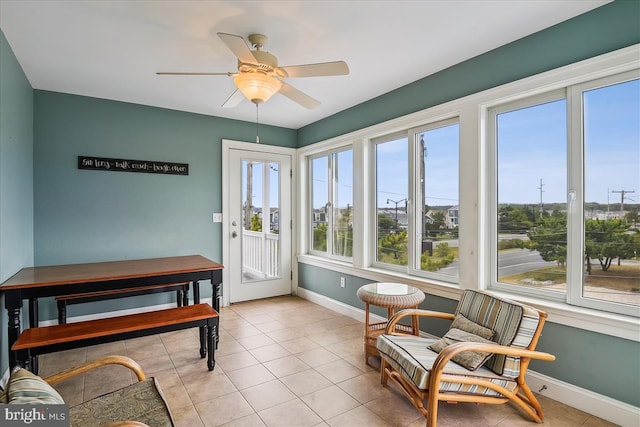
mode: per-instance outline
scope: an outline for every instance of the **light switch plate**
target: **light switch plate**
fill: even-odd
[[[214,223],[221,223],[223,219],[222,213],[213,213],[212,218]]]

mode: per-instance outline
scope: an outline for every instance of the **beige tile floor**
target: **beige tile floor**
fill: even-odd
[[[161,385],[178,426],[336,426],[401,426],[416,427],[425,425],[424,419],[393,386],[384,389],[380,384],[378,371],[364,364],[362,323],[297,297],[280,297],[237,304],[222,309],[220,321],[220,343],[215,355],[217,363],[214,372],[207,371],[205,360],[199,358],[197,329],[188,330],[94,346],[41,356],[39,373],[44,376],[105,354],[123,354],[131,357],[140,363],[148,376],[155,376]],[[508,426],[537,425],[526,418],[512,405],[442,404],[439,409],[439,426]],[[133,379],[125,368],[114,366],[90,372],[57,385],[58,389],[70,406],[132,383]],[[609,426],[613,424],[542,396],[540,400],[545,412],[545,426]]]

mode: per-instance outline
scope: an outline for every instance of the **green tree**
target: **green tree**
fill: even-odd
[[[379,239],[391,233],[394,229],[394,225],[395,223],[393,218],[388,215],[384,213],[378,213],[378,237]]]
[[[449,244],[446,242],[442,242],[437,245],[434,251],[434,256],[442,258],[446,258],[449,256],[450,252]]]
[[[617,258],[631,259],[640,247],[634,240],[631,234],[627,233],[629,226],[624,220],[616,219],[603,221],[599,220],[587,220],[585,223],[585,258],[587,265],[587,272],[591,272],[590,260],[595,258],[599,261],[602,271],[607,271],[611,265],[612,259]]]
[[[379,240],[378,254],[390,255],[393,260],[392,263],[402,265],[406,265],[407,259],[407,230],[403,230],[396,234],[389,234]]]
[[[432,257],[428,252],[424,252],[421,257],[421,270],[426,271],[437,271],[451,264],[455,258],[456,254],[454,250],[450,247],[447,242],[442,242],[436,246]]]
[[[498,217],[498,232],[522,232],[530,230],[534,224],[529,215],[529,212],[524,208],[508,205],[499,208]]]
[[[352,208],[347,204],[346,208],[342,208],[338,210],[337,226],[334,231],[334,254],[351,257],[353,252],[353,237],[352,214]]]
[[[259,216],[258,214],[255,214],[251,216],[251,226],[250,230],[253,231],[258,231],[258,232],[262,231],[262,221]]]
[[[444,212],[440,211],[438,211],[433,214],[432,218],[433,220],[432,229],[436,230],[440,230],[445,228],[446,226],[446,218]]]
[[[608,271],[614,258],[625,259],[632,259],[640,250],[640,243],[635,240],[626,221],[617,219],[603,221],[597,220],[585,220],[585,260],[587,273],[591,275],[591,260],[595,258],[599,261],[602,271]],[[539,252],[544,261],[555,261],[563,265],[566,259],[567,249],[567,237],[566,214],[556,210],[550,215],[543,215],[534,229],[528,233],[531,243],[530,248]]]
[[[531,241],[531,249],[539,252],[543,260],[548,261],[555,261],[562,265],[566,259],[567,247],[567,222],[566,214],[556,210],[550,215],[543,215],[534,229],[529,232],[528,236]]]
[[[313,229],[313,249],[318,251],[325,252],[327,251],[327,231],[328,225],[324,221],[323,223],[319,223],[317,227]]]

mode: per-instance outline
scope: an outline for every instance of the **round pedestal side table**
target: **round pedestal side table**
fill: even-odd
[[[369,319],[370,315],[370,304],[387,308],[387,317],[390,318],[394,314],[396,309],[417,308],[419,304],[423,302],[425,298],[425,293],[414,287],[398,283],[386,283],[371,283],[358,288],[357,295],[365,304],[365,330],[364,339],[365,361],[369,365],[369,356],[379,356],[376,346],[377,337],[384,332],[387,322],[370,323]],[[417,335],[419,334],[418,316],[413,316],[411,325],[397,324],[395,328],[396,332]]]

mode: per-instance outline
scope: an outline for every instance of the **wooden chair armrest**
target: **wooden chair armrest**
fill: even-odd
[[[397,312],[389,319],[385,330],[385,334],[393,335],[395,331],[395,325],[402,319],[409,316],[427,317],[444,319],[451,320],[455,319],[455,315],[450,313],[439,312],[421,309],[405,309]]]
[[[108,365],[115,364],[124,366],[132,370],[136,374],[138,381],[142,381],[147,378],[139,364],[129,357],[117,355],[109,355],[111,356],[106,356],[60,372],[43,379],[50,384],[54,384],[96,368]]]

